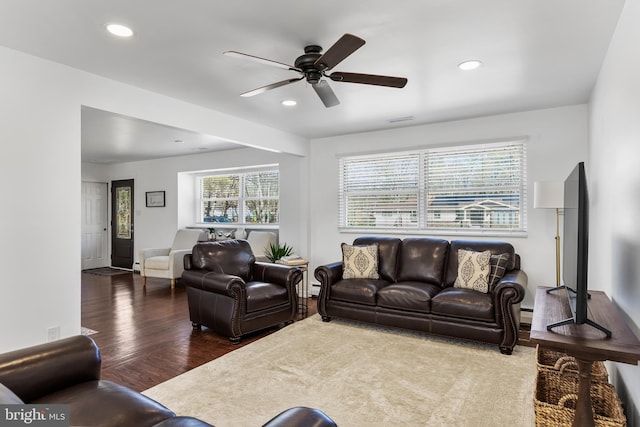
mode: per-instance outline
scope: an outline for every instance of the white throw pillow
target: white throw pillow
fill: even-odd
[[[478,252],[460,249],[458,252],[458,274],[454,284],[455,288],[466,288],[475,290],[480,292],[487,293],[489,289],[489,282],[491,251]]]
[[[342,243],[343,261],[343,279],[354,279],[358,278],[379,279],[378,266],[378,245],[358,246],[354,246]]]

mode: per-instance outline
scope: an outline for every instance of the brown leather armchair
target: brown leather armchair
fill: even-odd
[[[101,357],[95,342],[89,337],[80,335],[5,353],[0,355],[0,404],[57,404],[68,405],[71,425],[114,427],[145,426],[164,426],[203,427],[211,425],[193,417],[178,417],[166,407],[138,392],[110,381],[100,380]]]
[[[187,291],[190,318],[195,329],[199,329],[203,325],[218,333],[228,336],[232,343],[239,343],[243,335],[284,323],[292,323],[297,313],[297,301],[296,284],[303,278],[301,269],[277,264],[257,262],[249,244],[246,240],[227,240],[218,242],[202,243],[194,246],[192,253],[184,256],[184,272],[181,279]]]

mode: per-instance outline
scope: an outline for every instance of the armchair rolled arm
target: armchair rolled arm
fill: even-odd
[[[92,339],[85,336],[79,335],[55,341],[9,352],[0,355],[0,382],[10,389],[19,397],[27,403],[58,390],[87,381],[98,380],[100,377],[101,359],[98,347]]]
[[[254,280],[259,280],[263,282],[282,284],[291,290],[298,283],[302,280],[302,271],[299,267],[295,267],[278,264],[270,263],[256,262],[253,267],[252,274]]]
[[[181,277],[185,285],[198,289],[223,295],[232,297],[240,292],[244,292],[245,286],[245,282],[239,276],[216,272],[207,272],[200,270],[186,270]]]
[[[184,270],[191,270],[192,268],[192,254],[190,253],[188,253],[183,256],[183,264]]]

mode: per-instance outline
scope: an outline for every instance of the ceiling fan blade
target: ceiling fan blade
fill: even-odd
[[[302,77],[289,79],[264,86],[247,92],[242,93],[240,96],[245,97],[251,97],[265,92],[270,90],[296,82],[302,80],[304,76]]]
[[[330,70],[366,43],[363,39],[349,33],[345,34],[321,56],[315,61],[315,65],[321,66],[322,70]]]
[[[335,72],[330,75],[325,75],[333,81],[366,84],[398,88],[402,88],[407,84],[408,80],[405,78],[388,76],[340,72]]]
[[[226,51],[222,54],[229,56],[243,58],[247,59],[264,64],[281,68],[294,71],[300,72],[303,71],[291,65],[251,55],[235,51]]]
[[[313,88],[320,98],[323,103],[327,108],[335,106],[340,104],[339,100],[329,85],[325,80],[322,80],[317,83],[312,85]]]

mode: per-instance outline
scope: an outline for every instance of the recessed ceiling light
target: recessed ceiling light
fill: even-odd
[[[293,106],[297,105],[297,102],[294,100],[284,100],[280,103],[284,106]]]
[[[459,64],[458,66],[460,69],[465,71],[474,70],[478,68],[482,65],[482,62],[478,60],[468,60]]]
[[[126,26],[119,24],[115,24],[111,23],[113,24],[108,24],[105,26],[107,30],[108,31],[112,34],[121,37],[130,37],[134,34],[133,33],[132,29]]]

